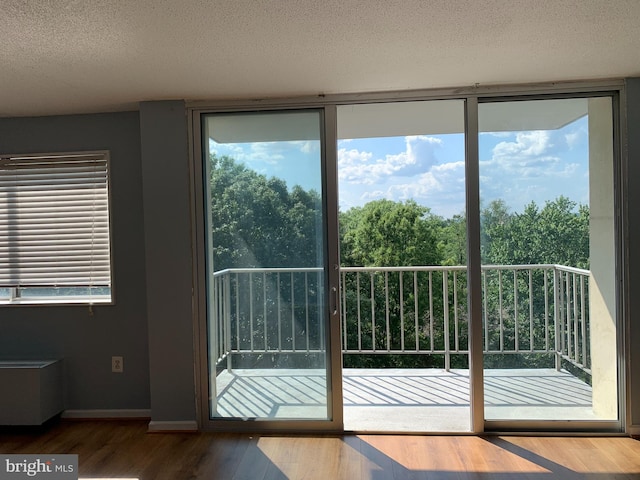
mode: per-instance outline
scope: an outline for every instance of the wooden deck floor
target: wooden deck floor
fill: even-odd
[[[414,369],[344,369],[343,374],[344,421],[345,431],[364,432],[466,432],[470,431],[469,377],[468,370]],[[564,371],[558,372],[552,369],[530,370],[486,370],[485,375],[485,418],[496,420],[521,419],[531,420],[566,419],[577,420],[597,420],[592,410],[590,386]],[[326,416],[325,379],[323,370],[234,370],[232,374],[225,372],[218,376],[218,414],[224,417],[294,418],[321,418]]]

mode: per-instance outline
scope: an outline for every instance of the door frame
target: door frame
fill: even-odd
[[[622,433],[626,431],[627,405],[626,391],[627,387],[626,359],[628,355],[624,340],[627,334],[628,315],[625,310],[623,298],[626,297],[626,283],[621,280],[626,277],[627,262],[625,260],[625,238],[626,218],[624,212],[626,185],[626,156],[624,152],[624,131],[621,127],[623,87],[616,88],[568,89],[551,89],[547,91],[516,95],[478,95],[475,110],[477,124],[478,118],[478,105],[503,102],[534,101],[565,99],[585,99],[601,97],[611,98],[612,116],[612,159],[614,226],[615,288],[615,300],[617,384],[618,420],[571,420],[555,419],[551,420],[535,419],[483,419],[483,432],[494,433],[527,432],[557,432]],[[474,405],[484,414],[484,399],[477,399],[482,405]],[[482,319],[475,318],[476,322],[481,324]],[[479,254],[480,240],[478,236],[478,256]],[[482,359],[482,346],[478,354]]]
[[[284,431],[338,433],[343,431],[342,410],[342,384],[339,312],[338,296],[339,292],[339,262],[338,243],[328,240],[338,237],[337,165],[337,153],[326,145],[335,145],[335,106],[317,105],[302,105],[285,108],[269,106],[262,108],[218,108],[190,109],[188,117],[190,136],[190,170],[192,198],[193,285],[194,331],[198,333],[194,343],[196,352],[196,392],[199,429],[207,431],[244,431],[279,432]],[[231,418],[209,418],[209,370],[207,305],[208,291],[206,252],[205,215],[206,189],[204,185],[202,119],[206,114],[229,113],[253,113],[296,110],[317,110],[321,121],[319,132],[322,180],[325,258],[325,325],[327,370],[327,420],[288,419],[284,420],[257,419],[249,421]]]
[[[254,421],[216,420],[214,426],[208,416],[208,383],[205,274],[203,262],[205,251],[204,245],[201,130],[200,115],[207,113],[244,112],[317,108],[324,111],[322,153],[324,162],[325,208],[327,213],[334,212],[326,225],[327,239],[327,259],[333,259],[334,268],[327,269],[328,293],[339,286],[337,155],[336,106],[353,104],[456,99],[465,101],[465,170],[468,248],[468,270],[470,329],[469,350],[471,433],[520,431],[621,433],[628,430],[628,362],[627,333],[629,324],[628,299],[628,214],[625,200],[628,188],[626,176],[627,165],[624,80],[606,80],[590,82],[571,82],[501,86],[474,86],[451,89],[442,89],[325,95],[280,99],[204,101],[187,102],[191,181],[193,266],[193,302],[195,341],[197,406],[200,430],[234,431],[342,432],[342,371],[339,308],[330,313],[328,344],[328,383],[329,421]],[[578,97],[609,95],[613,97],[615,245],[616,267],[616,303],[618,362],[618,395],[619,413],[617,421],[485,421],[484,414],[482,327],[482,313],[480,261],[478,114],[478,103],[528,99],[550,99],[572,95]]]

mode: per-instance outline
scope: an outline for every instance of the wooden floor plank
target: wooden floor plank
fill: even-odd
[[[258,478],[264,478],[271,463],[270,460],[258,446],[258,439],[250,438],[251,442],[247,447],[243,456],[233,477],[234,480],[254,480]]]
[[[68,453],[79,455],[80,478],[129,478],[139,480],[292,480],[310,479],[417,480],[467,480],[486,479],[509,480],[585,479],[589,480],[622,479],[640,479],[640,442],[628,437],[463,436],[375,435],[315,436],[277,435],[253,435],[245,433],[147,433],[147,423],[143,421],[79,422],[60,421],[41,429],[0,429],[0,454],[31,453],[59,454]]]

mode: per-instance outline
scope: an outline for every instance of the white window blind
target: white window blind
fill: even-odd
[[[111,287],[111,279],[108,178],[109,161],[108,152],[93,152],[47,155],[0,156],[0,287],[11,288],[38,287]]]

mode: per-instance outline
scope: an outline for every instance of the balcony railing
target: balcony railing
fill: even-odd
[[[438,355],[443,357],[445,370],[451,368],[453,357],[468,354],[468,332],[467,283],[465,266],[415,266],[411,267],[341,267],[340,308],[342,352],[349,355]],[[589,270],[550,264],[545,265],[488,265],[482,267],[483,329],[483,348],[485,355],[553,356],[557,370],[568,363],[590,375],[589,328]],[[254,268],[248,269],[227,269],[215,273],[211,286],[210,347],[217,365],[226,359],[227,368],[231,368],[233,354],[316,354],[324,351],[323,311],[326,296],[322,268]]]

